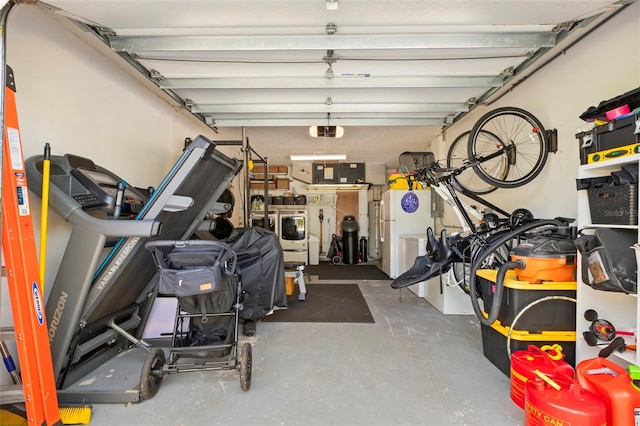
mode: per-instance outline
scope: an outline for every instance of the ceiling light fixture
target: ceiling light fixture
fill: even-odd
[[[347,156],[346,154],[291,154],[290,157],[291,161],[333,161],[346,160]]]
[[[338,0],[326,0],[326,6],[327,10],[337,10],[338,8]]]

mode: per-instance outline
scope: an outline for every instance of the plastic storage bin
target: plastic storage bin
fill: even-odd
[[[591,188],[587,190],[591,217],[593,224],[638,225],[638,189],[636,184],[628,184],[603,188]]]
[[[519,330],[512,330],[510,343],[512,352],[528,349],[529,345],[535,345],[539,347],[550,345],[559,344],[562,348],[562,352],[565,356],[564,360],[573,367],[575,364],[575,353],[576,335],[575,331],[545,331],[538,333],[531,333],[527,331]],[[510,376],[510,359],[507,350],[507,337],[509,332],[509,328],[504,326],[497,321],[490,326],[481,324],[481,331],[484,356],[489,360],[508,377]]]
[[[529,304],[541,298],[549,296],[563,296],[576,298],[576,282],[547,282],[532,284],[525,281],[517,281],[515,271],[507,271],[503,285],[502,303],[497,320],[504,326],[511,326],[515,317]],[[546,300],[531,307],[520,317],[515,325],[516,329],[537,333],[544,331],[573,331],[576,327],[576,307],[574,301],[558,300]],[[493,304],[493,297],[495,290],[495,283],[497,274],[497,270],[478,270],[477,275],[485,312],[489,312]]]

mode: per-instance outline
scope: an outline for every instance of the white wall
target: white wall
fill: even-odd
[[[193,125],[157,96],[144,89],[108,60],[35,7],[17,6],[9,17],[7,35],[7,62],[15,71],[17,89],[16,93],[25,157],[41,153],[45,141],[51,144],[53,154],[73,153],[89,157],[106,166],[118,174],[138,184],[159,182],[172,162],[180,154],[184,138],[193,134]]]
[[[44,144],[49,142],[52,155],[74,154],[88,157],[126,179],[129,183],[140,187],[157,186],[182,152],[185,138],[203,134],[212,139],[216,137],[213,131],[190,116],[171,106],[157,95],[152,93],[109,60],[37,7],[20,4],[11,11],[7,25],[7,63],[14,71],[16,83],[16,100],[25,158],[43,153]],[[49,230],[51,234],[47,245],[53,259],[47,259],[47,281],[53,281],[64,245],[56,240],[58,228],[66,226],[52,213]],[[39,199],[33,197],[35,230],[39,229]]]
[[[432,150],[437,154],[437,158],[446,158],[446,150],[456,136],[471,129],[479,116],[497,107],[510,106],[522,108],[534,114],[547,129],[558,129],[558,152],[550,155],[542,173],[532,182],[520,188],[512,189],[499,189],[485,198],[509,212],[521,207],[531,210],[535,217],[548,218],[560,216],[577,218],[577,194],[575,181],[579,164],[578,142],[575,138],[578,129],[587,124],[578,118],[587,108],[636,88],[640,85],[640,3],[636,2],[575,45],[569,48],[551,63],[531,76],[517,87],[490,106],[481,106],[447,131],[443,143],[441,137],[432,141]],[[448,213],[443,222],[450,225],[458,222]]]

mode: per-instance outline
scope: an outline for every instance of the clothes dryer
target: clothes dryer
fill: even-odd
[[[280,241],[283,250],[300,251],[308,251],[308,214],[307,210],[282,210],[279,215],[280,218],[279,223],[280,227],[279,231]]]
[[[281,210],[279,224],[280,227],[279,232],[280,241],[283,251],[283,255],[285,262],[300,264],[308,264],[308,212],[305,210],[292,209],[290,210]]]

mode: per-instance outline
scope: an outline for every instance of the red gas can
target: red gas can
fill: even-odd
[[[590,426],[607,426],[606,403],[598,396],[580,388],[578,383],[563,376],[547,376],[549,384],[538,377],[528,380],[525,386],[525,426],[571,425]]]
[[[520,407],[524,409],[525,401],[525,383],[536,376],[536,370],[544,374],[554,376],[563,376],[570,380],[574,380],[575,372],[572,366],[563,360],[564,356],[560,345],[546,345],[541,348],[534,345],[529,345],[527,350],[514,351],[511,357],[511,363],[510,376],[511,388],[510,395],[512,400]]]
[[[634,426],[640,423],[640,390],[634,387],[630,377],[626,370],[608,359],[598,357],[580,362],[576,368],[576,378],[582,387],[600,396],[607,403],[608,419],[608,424],[615,426]]]

